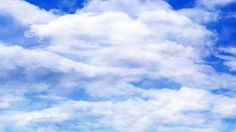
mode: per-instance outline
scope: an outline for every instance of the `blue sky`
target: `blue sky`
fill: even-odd
[[[0,131],[7,132],[29,132],[86,131],[123,132],[155,132],[159,131],[168,132],[206,132],[236,132],[236,126],[236,12],[236,0],[215,1],[203,0],[83,0],[0,0],[0,111]]]
[[[46,10],[56,9],[66,13],[74,13],[76,10],[81,8],[85,5],[86,1],[84,0],[69,0],[71,1],[65,0],[54,0],[50,1],[44,0],[37,1],[39,0],[26,0],[29,2],[35,5],[37,5],[37,6]]]

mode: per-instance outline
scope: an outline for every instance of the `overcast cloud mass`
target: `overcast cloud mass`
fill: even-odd
[[[85,1],[77,0],[62,0],[55,3],[41,0],[0,0],[0,132],[7,132],[148,132],[236,132],[236,31],[236,0],[194,0],[188,5],[184,1],[178,0],[89,0]]]

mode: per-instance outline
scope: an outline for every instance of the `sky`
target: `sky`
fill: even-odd
[[[236,132],[236,0],[230,0],[49,0],[0,0],[0,132],[111,132]]]

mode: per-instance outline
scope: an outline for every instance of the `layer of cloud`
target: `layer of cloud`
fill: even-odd
[[[113,102],[109,101],[99,102],[73,101],[67,101],[57,105],[57,106],[37,111],[26,113],[22,113],[14,114],[8,117],[11,121],[15,121],[18,127],[24,127],[43,122],[48,122],[49,126],[53,122],[62,122],[73,121],[77,122],[70,128],[65,128],[72,130],[84,130],[91,131],[92,129],[103,130],[109,130],[110,127],[115,131],[146,131],[159,130],[161,126],[165,128],[164,124],[168,124],[171,126],[184,126],[189,129],[193,126],[197,129],[204,131],[205,130],[216,131],[224,126],[219,125],[218,127],[213,125],[220,124],[224,118],[229,118],[236,115],[236,111],[235,98],[230,98],[218,95],[214,95],[203,90],[188,88],[185,87],[180,89],[180,91],[170,90],[165,89],[158,91],[146,91],[143,96],[145,96],[146,100],[137,98],[131,99],[124,101]],[[91,125],[92,121],[96,121],[97,123]]]
[[[175,10],[165,1],[160,0],[156,1],[149,0],[145,1],[135,0],[130,1],[120,0],[91,0],[84,8],[80,9],[74,14],[55,15],[28,3],[22,0],[1,0],[0,10],[4,15],[9,14],[15,20],[29,29],[24,33],[30,37],[49,40],[44,45],[35,43],[29,47],[17,43],[11,44],[0,42],[0,87],[2,91],[0,97],[2,105],[0,115],[0,130],[8,129],[13,131],[19,129],[23,131],[57,131],[61,130],[82,131],[171,131],[179,131],[226,131],[230,129],[236,130],[224,120],[230,119],[234,120],[236,116],[235,96],[227,96],[223,94],[215,94],[212,90],[223,90],[233,91],[236,86],[236,77],[229,73],[220,73],[206,62],[205,58],[211,55],[217,38],[216,34],[204,25],[217,20],[219,15],[216,11],[197,5],[193,8],[187,9]],[[216,56],[225,61],[225,65],[236,71],[235,54],[235,49],[226,48],[221,50],[232,55]],[[230,3],[232,1],[218,1],[212,2],[198,1],[208,7]],[[147,83],[155,84],[149,87]],[[204,17],[199,20],[201,14]],[[146,84],[148,88],[140,84]],[[9,129],[9,125],[14,127]]]

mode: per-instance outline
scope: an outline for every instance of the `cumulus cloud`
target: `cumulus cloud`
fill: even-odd
[[[49,40],[43,45],[33,45],[29,47],[18,44],[0,43],[0,78],[2,92],[2,98],[6,98],[2,103],[4,107],[4,113],[0,114],[1,129],[12,123],[15,128],[27,131],[37,130],[42,131],[46,130],[55,131],[61,130],[116,131],[171,131],[175,130],[180,131],[215,131],[229,129],[224,124],[224,120],[236,116],[235,96],[227,96],[223,94],[214,94],[213,90],[225,89],[231,91],[236,85],[236,77],[229,73],[220,73],[206,62],[206,58],[211,55],[217,35],[203,24],[218,20],[218,13],[198,5],[194,8],[175,10],[165,1],[161,0],[153,1],[149,0],[145,1],[137,0],[126,1],[122,0],[91,0],[82,9],[78,9],[75,14],[66,14],[56,15],[21,0],[1,1],[0,10],[4,14],[9,14],[15,19],[29,28],[26,33],[42,39]],[[234,55],[227,56],[217,56],[225,61],[225,65],[234,70],[235,53],[234,49],[221,49],[223,51]],[[221,1],[209,3],[205,1],[198,1],[205,6],[230,3]],[[16,102],[28,102],[21,106],[10,107]],[[140,84],[152,82],[152,86],[147,88]],[[32,102],[39,104],[28,108],[24,108]],[[174,88],[170,87],[171,83],[175,84]],[[20,98],[11,99],[14,95]],[[24,14],[25,9],[30,14]],[[203,18],[199,19],[202,14]]]
[[[122,5],[131,6],[131,2],[126,2],[122,1],[92,1],[86,6],[75,14],[71,15],[65,15],[46,24],[39,24],[31,26],[31,32],[41,37],[49,37],[52,43],[47,49],[52,52],[58,53],[81,62],[96,66],[120,68],[122,70],[133,69],[141,74],[136,77],[159,78],[168,78],[184,85],[202,87],[228,87],[221,83],[228,82],[228,79],[223,79],[226,81],[218,81],[229,75],[219,75],[210,67],[204,64],[202,59],[208,55],[210,50],[214,43],[215,34],[200,23],[193,21],[197,19],[190,16],[196,13],[187,14],[183,11],[174,11],[164,1],[159,1],[154,4],[150,4],[151,1],[134,1],[133,7],[133,11],[127,9]],[[211,17],[210,13],[207,19]],[[229,85],[235,85],[231,83]]]

